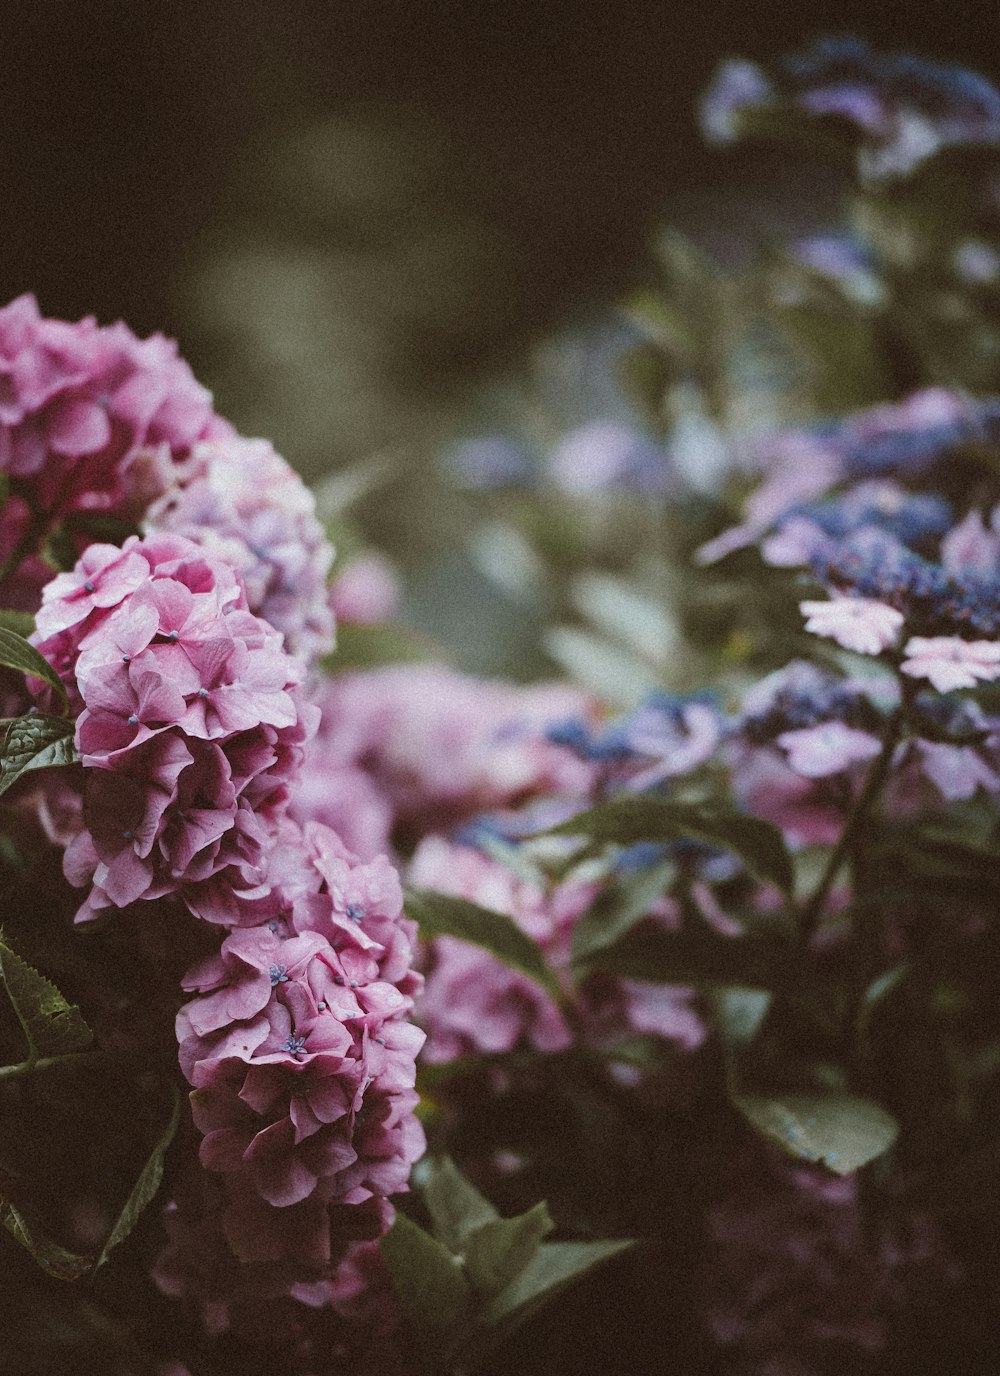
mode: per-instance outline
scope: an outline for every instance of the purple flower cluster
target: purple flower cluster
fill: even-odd
[[[985,79],[956,65],[931,62],[906,54],[875,54],[860,38],[823,39],[806,52],[785,59],[773,82],[754,64],[740,60],[723,63],[702,105],[702,126],[707,137],[717,142],[731,142],[743,133],[748,115],[801,113],[813,117],[833,115],[849,122],[859,139],[859,170],[872,180],[907,176],[939,150],[958,145],[1000,146],[1000,93]]]
[[[34,636],[38,648],[63,675],[80,710],[75,737],[84,767],[83,830],[66,851],[65,872],[73,885],[90,885],[78,919],[177,892],[199,917],[228,924],[240,920],[241,899],[254,897],[265,881],[274,832],[287,806],[290,783],[301,762],[302,747],[315,727],[316,709],[300,700],[303,665],[283,650],[279,633],[248,610],[242,585],[228,563],[180,536],[164,535],[128,539],[123,546],[91,545],[73,572],[57,576],[46,586]]]
[[[170,532],[184,536],[225,559],[243,579],[249,609],[283,633],[286,650],[310,665],[333,646],[334,622],[326,588],[333,552],[315,515],[315,499],[301,479],[268,442],[232,436],[195,445],[186,461],[173,467],[170,486],[147,510],[144,526],[147,533]]]
[[[177,1022],[181,1066],[191,1085],[195,1124],[203,1136],[199,1158],[205,1168],[223,1176],[227,1198],[220,1222],[231,1250],[244,1262],[290,1261],[322,1269],[337,1261],[349,1236],[378,1236],[392,1218],[387,1196],[406,1188],[410,1166],[424,1150],[423,1133],[414,1115],[415,1057],[424,1035],[406,1020],[421,982],[411,969],[415,926],[403,918],[399,878],[384,858],[361,865],[332,832],[314,822],[302,833],[289,822],[280,837],[270,893],[257,907],[258,925],[228,933],[218,953],[189,970],[182,984],[197,995],[181,1009]]]

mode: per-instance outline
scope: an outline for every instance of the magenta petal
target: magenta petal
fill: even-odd
[[[286,1207],[307,1198],[317,1186],[317,1175],[294,1149],[294,1131],[290,1120],[286,1119],[259,1132],[247,1150],[244,1158],[251,1171],[251,1176],[258,1191],[263,1198],[277,1207]]]

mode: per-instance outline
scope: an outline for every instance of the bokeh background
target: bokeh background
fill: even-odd
[[[482,4],[323,0],[212,0],[211,4],[100,0],[36,0],[0,8],[0,297],[33,290],[46,314],[75,318],[87,313],[174,335],[224,412],[246,433],[266,435],[313,482],[387,454],[411,476],[405,498],[360,500],[357,512],[366,537],[389,548],[406,575],[405,615],[473,669],[531,674],[544,667],[518,632],[519,614],[486,594],[455,549],[460,508],[420,502],[419,475],[454,438],[504,424],[495,401],[555,334],[609,316],[616,299],[648,278],[650,234],[658,220],[676,225],[724,261],[738,262],[760,239],[805,231],[834,217],[838,190],[829,167],[761,152],[707,150],[697,130],[695,104],[720,58],[735,54],[766,60],[825,33],[856,32],[878,46],[960,61],[995,77],[1000,67],[989,0],[872,6],[863,2],[666,4],[659,0],[527,0]],[[556,369],[549,393],[568,390],[566,372]],[[572,385],[586,391],[593,378],[585,367]]]

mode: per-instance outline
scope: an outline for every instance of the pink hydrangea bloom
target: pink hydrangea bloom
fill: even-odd
[[[835,597],[828,601],[802,601],[800,611],[807,618],[805,628],[808,632],[833,639],[844,648],[861,654],[875,655],[896,645],[905,618],[901,612],[874,599],[849,597]]]
[[[236,894],[256,891],[264,882],[275,830],[287,806],[290,781],[300,764],[302,747],[315,726],[316,710],[299,699],[304,667],[282,649],[279,633],[247,610],[243,587],[228,564],[180,536],[131,537],[122,549],[92,545],[73,572],[59,576],[46,587],[34,641],[63,675],[81,706],[75,738],[85,769],[83,812],[85,828],[66,850],[65,871],[72,884],[91,886],[79,917],[178,891],[201,917],[231,923]]]
[[[424,1058],[430,1062],[531,1048],[541,1053],[567,1049],[574,1037],[558,1003],[535,982],[471,943],[441,936],[429,943],[426,984],[417,1012],[429,1035]],[[568,965],[573,927],[599,893],[599,885],[570,877],[546,891],[472,847],[455,844],[439,836],[428,836],[419,844],[407,876],[413,885],[456,895],[507,915],[538,944],[556,973]],[[586,983],[577,1001],[578,1029],[589,1043],[606,1047],[638,1034],[660,1036],[690,1050],[703,1042],[705,1031],[690,990],[601,977]],[[649,920],[672,926],[678,915],[667,899],[653,908]]]
[[[789,764],[796,773],[808,778],[822,778],[845,771],[855,764],[873,759],[879,753],[881,746],[879,739],[871,733],[853,728],[840,721],[833,720],[810,727],[784,732],[777,737],[777,744],[786,752]]]
[[[310,664],[333,647],[334,622],[326,585],[334,553],[315,514],[315,498],[296,473],[268,442],[232,436],[195,445],[187,461],[173,467],[171,486],[147,511],[144,527],[147,532],[175,531],[225,559],[242,577],[250,610],[269,622],[285,636],[285,649]]]
[[[576,689],[557,685],[524,686],[483,680],[435,665],[416,664],[341,674],[320,683],[315,695],[323,714],[317,738],[310,748],[292,814],[301,820],[313,817],[350,834],[364,854],[382,848],[393,824],[418,834],[451,826],[478,813],[547,793],[585,799],[593,786],[594,766],[546,739],[547,728],[572,716],[596,720],[594,701]],[[359,770],[372,782],[370,790],[359,789]]]
[[[55,525],[71,513],[107,512],[130,518],[138,514],[161,487],[173,462],[184,457],[199,440],[228,433],[230,428],[212,413],[211,396],[194,378],[187,364],[178,357],[176,345],[159,335],[140,341],[121,323],[101,328],[92,317],[73,323],[41,318],[35,298],[24,295],[0,310],[0,470],[32,484],[32,507],[44,524]],[[12,531],[6,522],[0,530],[0,558],[13,548]],[[145,456],[153,449],[160,455],[159,469],[153,473]],[[82,549],[88,540],[81,534],[78,546]]]
[[[412,968],[415,927],[403,917],[399,879],[384,859],[365,864],[356,861],[330,830],[313,823],[303,832],[286,823],[269,895],[256,912],[263,924],[227,934],[218,954],[193,966],[182,983],[197,994],[176,1018],[181,1066],[191,1085],[195,1124],[202,1135],[201,1164],[224,1177],[228,1202],[222,1223],[229,1245],[242,1260],[293,1260],[325,1265],[337,1257],[336,1236],[349,1237],[350,1222],[339,1219],[335,1236],[331,1210],[362,1210],[363,1227],[388,1226],[388,1196],[406,1188],[410,1166],[423,1150],[423,1135],[415,1116],[415,1056],[425,1038],[407,1019],[421,981]]]
[[[904,648],[905,657],[901,666],[902,671],[911,677],[927,679],[939,692],[948,692],[956,689],[973,687],[979,681],[993,681],[1000,677],[1000,643],[982,640],[970,641],[955,636],[915,637],[910,638]]]
[[[555,1000],[536,982],[475,945],[449,937],[439,937],[431,943],[426,986],[417,1012],[429,1035],[424,1058],[433,1064],[464,1056],[508,1052],[521,1047],[547,1052],[564,1049],[571,1044],[572,1034]],[[558,943],[565,934],[558,930],[555,910],[548,905],[542,890],[472,847],[456,845],[439,836],[427,836],[416,849],[407,877],[414,886],[452,894],[512,917],[519,927],[544,947]],[[579,912],[585,907],[592,891],[588,888],[574,894]]]

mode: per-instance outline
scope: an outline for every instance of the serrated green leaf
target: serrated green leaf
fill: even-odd
[[[774,884],[786,894],[791,894],[794,882],[792,861],[780,831],[770,823],[731,809],[679,803],[647,796],[619,796],[575,816],[544,834],[582,835],[598,841],[629,845],[644,841],[663,842],[683,837],[698,840],[738,855],[757,878]]]
[[[485,1197],[461,1175],[449,1157],[443,1157],[430,1161],[422,1194],[432,1219],[436,1238],[453,1254],[461,1256],[467,1236],[484,1225],[499,1219],[499,1214]]]
[[[598,1266],[634,1246],[633,1240],[606,1240],[593,1242],[555,1242],[542,1244],[535,1256],[522,1271],[492,1302],[485,1313],[489,1323],[503,1327],[506,1332],[513,1331],[553,1298]]]
[[[9,609],[0,609],[0,628],[7,630],[25,639],[32,634],[35,628],[35,619],[33,615],[26,612]]]
[[[74,744],[74,723],[64,718],[31,713],[14,719],[8,726],[1,755],[0,794],[8,790],[24,773],[44,768],[62,766],[77,762],[79,757]]]
[[[896,1140],[899,1130],[897,1121],[875,1102],[849,1094],[784,1094],[775,1096],[753,1095],[735,1095],[734,1104],[753,1127],[793,1157],[824,1165],[838,1175],[846,1176],[888,1151]]]
[[[460,1265],[447,1248],[402,1213],[398,1213],[392,1228],[381,1238],[380,1249],[404,1311],[419,1331],[426,1333],[442,1333],[454,1327],[468,1311],[471,1300],[471,1291]]]
[[[670,859],[649,868],[618,876],[601,892],[593,904],[582,915],[574,927],[572,942],[573,960],[580,960],[617,941],[648,913],[650,909],[664,894],[676,875],[676,864]]]
[[[78,1281],[92,1270],[92,1258],[75,1253],[54,1242],[39,1225],[34,1222],[19,1208],[4,1197],[0,1183],[0,1221],[16,1241],[27,1250],[41,1268],[54,1278],[65,1281]]]
[[[693,985],[702,987],[735,986],[758,990],[778,990],[797,986],[801,977],[801,963],[795,949],[786,942],[756,937],[724,937],[710,931],[654,931],[632,932],[613,945],[596,951],[573,966],[579,978],[584,978],[596,970],[646,982]]]
[[[66,688],[53,668],[35,648],[21,634],[0,625],[0,665],[17,670],[29,676],[40,679],[54,688],[65,705],[67,699]]]
[[[54,985],[0,940],[0,978],[24,1032],[28,1047],[29,1059],[33,1061],[42,1056],[62,1055],[84,1050],[92,1041],[92,1033],[77,1007],[69,1003]]]
[[[408,915],[416,921],[423,936],[428,937],[445,935],[459,938],[486,949],[504,963],[521,971],[554,995],[558,995],[558,986],[537,944],[520,929],[511,918],[468,901],[434,891],[409,889],[406,894],[405,906]]]
[[[542,1242],[554,1226],[546,1205],[543,1201],[515,1218],[495,1218],[483,1224],[468,1235],[465,1241],[464,1262],[467,1275],[480,1295],[492,1297],[514,1281],[535,1257]]]
[[[106,1262],[111,1251],[131,1233],[143,1211],[154,1198],[162,1180],[165,1158],[179,1125],[182,1097],[176,1085],[172,1085],[172,1107],[168,1122],[145,1164],[116,1220],[95,1264],[95,1269]]]

